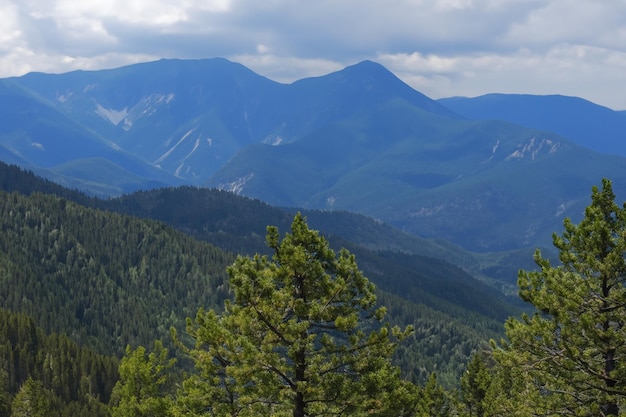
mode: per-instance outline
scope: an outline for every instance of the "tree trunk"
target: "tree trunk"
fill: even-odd
[[[295,373],[296,395],[293,413],[293,417],[306,417],[306,404],[304,395],[298,383],[301,382],[306,382],[306,353],[304,345],[308,337],[307,331],[301,333],[299,337],[302,344],[295,354]],[[303,300],[306,304],[306,295],[304,283],[304,276],[297,274],[296,279],[295,297]]]
[[[606,378],[605,382],[607,388],[611,389],[615,386],[617,381],[610,377],[610,373],[616,368],[614,354],[615,356],[615,349],[612,349],[605,353],[605,370]],[[603,415],[610,416],[617,416],[619,413],[619,408],[618,404],[614,401],[610,402],[610,403],[602,405]]]

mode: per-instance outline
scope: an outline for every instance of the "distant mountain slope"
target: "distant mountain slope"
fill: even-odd
[[[552,131],[571,140],[580,145],[598,152],[626,156],[626,112],[620,111],[615,111],[580,98],[555,95],[546,96],[511,94],[490,94],[473,98],[456,97],[441,99],[437,101],[458,113],[475,120],[503,120],[537,129]]]
[[[323,76],[299,80],[284,89],[285,93],[280,99],[286,105],[279,120],[281,128],[279,132],[282,138],[276,138],[271,142],[266,139],[264,143],[270,143],[291,142],[330,124],[369,111],[391,100],[403,100],[415,107],[431,113],[450,117],[461,118],[457,114],[410,87],[381,65],[371,61],[364,61],[339,71]]]
[[[495,317],[503,319],[512,311],[499,300],[500,295],[449,261],[462,259],[470,264],[470,254],[408,235],[387,225],[380,224],[363,216],[345,213],[341,216],[331,212],[304,211],[309,225],[327,236],[334,249],[345,247],[358,254],[365,271],[380,288],[416,302],[433,307],[440,304],[452,307],[446,297],[452,297],[449,281],[456,281],[455,287],[464,289],[453,303],[491,317],[484,310],[484,301],[474,305],[477,298],[485,297],[491,299],[489,309],[499,310]],[[267,225],[276,225],[280,230],[288,231],[295,213],[291,211],[272,207],[257,200],[252,200],[221,191],[184,187],[140,192],[114,199],[101,202],[100,207],[141,217],[157,219],[200,239],[239,253],[250,255],[261,253],[271,255],[266,246],[265,237]],[[411,298],[407,296],[412,291],[421,295]],[[426,256],[422,253],[435,253],[436,257]],[[408,269],[400,274],[396,272],[404,268]],[[445,258],[449,253],[451,260]],[[409,287],[418,287],[411,291]]]
[[[100,208],[165,222],[181,231],[230,251],[243,254],[268,253],[265,238],[266,228],[269,223],[284,231],[289,228],[297,209],[278,209],[258,200],[254,200],[223,191],[188,187],[179,187],[139,192],[113,199],[93,202]],[[473,274],[496,281],[515,281],[517,268],[509,276],[482,274],[477,256],[446,242],[420,238],[362,215],[341,211],[299,210],[307,217],[309,225],[329,238],[337,249],[341,246],[358,247],[374,252],[381,251],[397,252],[442,260],[463,268]],[[532,256],[526,253],[526,261],[532,261]]]
[[[32,111],[30,115],[47,123],[68,119],[91,131],[82,133],[87,139],[95,133],[106,140],[106,145],[116,149],[121,149],[189,183],[201,184],[243,146],[261,142],[275,144],[291,142],[326,125],[390,99],[401,98],[420,108],[436,113],[456,117],[450,110],[409,87],[381,65],[366,61],[326,76],[301,80],[290,85],[281,84],[258,75],[241,65],[219,58],[193,61],[166,60],[101,71],[79,71],[56,75],[36,73],[6,80],[22,89],[23,94],[46,102],[46,110]],[[55,137],[66,137],[66,144],[75,152],[85,148],[92,151],[90,156],[100,156],[115,162],[108,153],[94,145],[74,146],[65,132],[61,131]],[[19,131],[19,125],[8,132]],[[16,159],[7,162],[22,163]]]
[[[175,184],[179,181],[169,174],[122,150],[118,146],[79,123],[42,98],[35,95],[11,80],[0,80],[0,155],[4,156],[4,162],[14,163],[33,170],[66,186],[87,189],[97,194],[108,195],[171,184]]]
[[[206,177],[241,146],[258,140],[253,121],[264,119],[256,116],[266,90],[280,85],[256,74],[241,65],[221,59],[192,61],[164,60],[156,62],[133,65],[117,69],[91,72],[79,71],[59,75],[29,74],[12,81],[53,103],[68,116],[105,137],[117,146],[174,175],[192,182]]]
[[[587,203],[591,187],[605,177],[612,178],[621,194],[626,190],[625,158],[592,153],[550,132],[534,130],[504,122],[478,122],[441,116],[420,110],[398,99],[328,126],[294,143],[278,147],[255,145],[244,149],[215,174],[206,185],[228,189],[281,206],[350,210],[383,220],[419,236],[447,239],[470,250],[485,251],[506,250],[529,246],[551,246],[551,232],[561,230],[563,216],[579,219]]]
[[[382,251],[397,252],[442,260],[462,268],[474,275],[499,287],[503,282],[513,288],[512,294],[516,294],[514,288],[519,268],[531,269],[535,266],[532,260],[532,249],[500,254],[478,254],[468,252],[444,240],[425,239],[403,232],[389,225],[365,216],[346,211],[326,210],[281,209],[263,202],[221,190],[191,187],[166,188],[137,192],[112,199],[100,199],[87,196],[83,193],[65,188],[14,166],[10,166],[0,162],[0,190],[25,194],[37,192],[57,195],[85,206],[162,221],[187,234],[231,252],[250,255],[266,251],[265,236],[267,224],[276,225],[282,230],[288,229],[297,210],[306,215],[310,226],[328,236],[336,246],[358,246],[371,251]]]

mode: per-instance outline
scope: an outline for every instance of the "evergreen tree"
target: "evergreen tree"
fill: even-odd
[[[506,335],[509,341],[494,353],[500,364],[510,369],[500,371],[499,379],[508,375],[518,380],[509,380],[508,388],[516,387],[521,400],[526,402],[526,415],[552,415],[601,416],[618,415],[626,395],[626,272],[626,205],[619,207],[615,202],[611,181],[604,179],[601,191],[595,186],[592,191],[592,202],[587,208],[583,220],[577,225],[565,218],[563,236],[554,235],[554,245],[559,251],[560,265],[554,266],[537,251],[535,258],[539,271],[520,271],[518,283],[521,298],[535,306],[539,312],[531,316],[525,315],[520,320],[509,319],[506,324]],[[518,378],[529,383],[520,387]],[[512,397],[505,392],[499,398]]]
[[[437,377],[435,373],[431,373],[425,385],[419,392],[417,402],[417,411],[416,415],[420,417],[446,417],[452,415],[452,404],[451,399],[448,394],[441,385],[437,382]]]
[[[45,388],[41,382],[28,378],[17,393],[12,403],[12,407],[11,417],[55,417],[60,416],[59,410],[61,407],[61,403],[53,393]]]
[[[252,258],[239,257],[228,270],[234,301],[225,303],[224,311],[220,316],[213,311],[199,311],[194,323],[188,322],[188,333],[197,341],[190,353],[199,372],[185,382],[183,395],[179,396],[177,410],[180,415],[243,416],[289,416],[300,417],[318,415],[408,415],[413,397],[390,360],[396,346],[393,339],[400,339],[410,332],[380,324],[385,312],[384,307],[376,308],[375,288],[358,269],[354,256],[344,249],[337,255],[329,247],[328,242],[315,231],[309,229],[303,216],[297,214],[290,231],[281,241],[277,228],[268,226],[267,243],[274,253],[272,257],[257,255]],[[397,402],[392,408],[389,401]]]
[[[494,358],[497,358],[497,363],[493,370],[492,376],[483,401],[484,416],[496,417],[527,417],[537,415],[554,415],[540,412],[547,409],[545,406],[547,398],[541,393],[536,380],[527,370],[526,364],[528,359],[526,352],[513,352],[494,351]]]
[[[128,347],[119,367],[120,379],[114,388],[111,401],[113,417],[155,417],[159,416],[165,417],[170,415],[171,398],[169,394],[169,374],[176,361],[168,358],[168,350],[163,347],[161,341],[156,341],[153,351],[147,354],[145,348],[141,346],[134,350]]]
[[[485,355],[479,352],[474,355],[467,366],[467,370],[462,376],[460,380],[461,395],[463,404],[466,406],[469,417],[483,417],[485,414],[484,407],[484,403],[487,391],[491,383],[491,374],[487,364]]]
[[[8,373],[0,366],[0,417],[10,417],[12,399],[9,390],[9,380]]]

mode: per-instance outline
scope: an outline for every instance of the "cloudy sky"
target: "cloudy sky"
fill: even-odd
[[[276,81],[289,82],[306,77],[326,74],[366,59],[381,63],[410,85],[433,98],[453,96],[475,96],[491,92],[540,94],[560,94],[578,96],[615,109],[626,109],[626,0],[39,0],[0,0],[0,77],[17,76],[31,71],[64,72],[75,69],[99,69],[164,58],[191,58],[226,57]]]

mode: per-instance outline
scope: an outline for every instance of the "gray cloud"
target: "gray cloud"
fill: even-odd
[[[97,69],[162,58],[198,58],[220,56],[242,63],[261,74],[282,82],[324,74],[365,59],[377,60],[415,88],[434,98],[453,95],[476,95],[492,92],[514,92],[577,95],[614,108],[626,109],[626,100],[617,86],[626,85],[626,4],[621,0],[371,0],[316,0],[187,0],[183,2],[164,0],[53,0],[44,2],[35,0],[0,0],[0,76],[20,75],[29,71],[63,72],[79,68]]]

